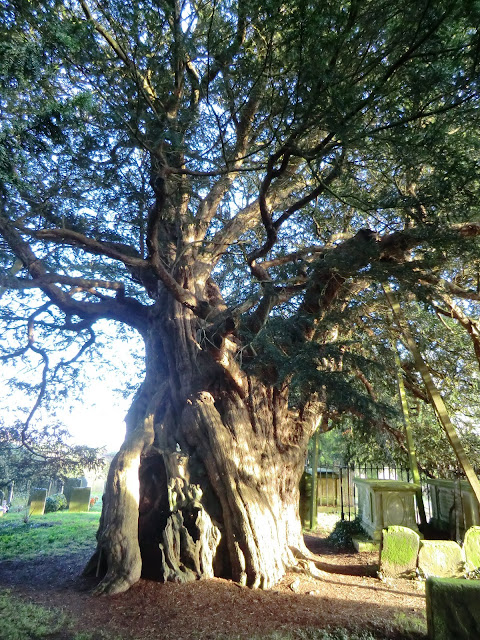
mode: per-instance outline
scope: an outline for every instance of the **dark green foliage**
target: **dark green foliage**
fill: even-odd
[[[67,509],[68,505],[67,500],[64,494],[54,494],[46,498],[45,507],[45,513],[60,511]]]
[[[336,523],[334,528],[327,538],[328,543],[337,549],[353,549],[353,545],[352,538],[357,535],[366,536],[366,534],[361,525],[359,517],[358,517],[351,521],[345,520],[340,520]]]

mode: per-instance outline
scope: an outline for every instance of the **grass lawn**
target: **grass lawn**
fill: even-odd
[[[24,523],[24,513],[7,513],[0,520],[0,560],[25,559],[44,555],[48,556],[74,553],[91,549],[95,543],[95,535],[98,527],[100,512],[76,513],[70,513],[66,510],[39,516],[31,516],[28,522]]]
[[[97,630],[93,632],[78,632],[73,629],[70,620],[61,609],[51,609],[27,602],[23,602],[13,595],[10,590],[0,590],[0,640],[58,640],[96,640],[124,640],[118,636]]]

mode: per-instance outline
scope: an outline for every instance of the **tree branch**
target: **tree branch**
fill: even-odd
[[[89,22],[91,22],[94,28],[102,37],[108,45],[125,65],[128,70],[140,86],[142,92],[153,112],[156,113],[155,104],[157,97],[155,92],[149,80],[141,74],[133,61],[128,57],[127,53],[112,34],[107,31],[94,17],[88,5],[85,0],[79,0],[85,16]]]
[[[147,323],[146,308],[140,303],[131,299],[118,297],[114,299],[110,298],[94,303],[75,300],[58,286],[48,281],[52,277],[41,260],[36,256],[29,244],[25,242],[16,228],[4,216],[0,214],[0,233],[3,237],[14,254],[23,264],[31,276],[33,280],[45,278],[46,282],[39,287],[43,293],[67,315],[77,315],[83,318],[87,318],[91,321],[102,317],[118,319],[143,332]],[[55,274],[54,281],[63,277]],[[146,261],[139,260],[144,265]]]

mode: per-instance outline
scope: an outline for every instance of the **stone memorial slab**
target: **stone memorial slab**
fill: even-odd
[[[417,559],[420,543],[420,537],[416,532],[409,528],[400,526],[391,526],[383,531],[381,555],[380,556],[380,572],[384,577],[401,578],[410,578],[416,576]]]
[[[466,532],[463,544],[463,548],[468,571],[472,571],[480,568],[480,526],[475,526],[468,529]]]
[[[89,510],[90,498],[91,492],[91,488],[88,487],[84,488],[73,488],[70,496],[69,509],[70,512],[85,512]]]
[[[480,638],[480,581],[474,580],[439,578],[428,578],[426,582],[426,601],[428,636],[429,640],[475,640]]]
[[[47,497],[47,489],[36,489],[31,492],[29,500],[29,515],[44,515],[46,497]]]
[[[418,556],[418,568],[420,573],[427,578],[432,577],[458,578],[464,576],[464,568],[465,560],[462,548],[455,541],[435,540],[422,540],[420,543],[420,548]]]
[[[473,526],[480,525],[480,512],[478,502],[468,482],[464,481],[456,482],[452,480],[438,479],[427,479],[427,484],[430,493],[432,506],[432,523],[438,530],[449,532],[454,526],[455,511],[457,511],[461,535],[467,529]]]

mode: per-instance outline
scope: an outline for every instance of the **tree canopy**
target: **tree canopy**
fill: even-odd
[[[205,321],[206,339],[230,316],[242,328],[249,366],[268,368],[270,359],[278,360],[277,380],[294,375],[300,403],[319,385],[338,387],[346,372],[348,354],[362,367],[354,345],[345,347],[345,335],[319,348],[295,339],[295,332],[325,334],[338,323],[334,313],[347,313],[350,336],[371,325],[370,309],[379,303],[379,284],[390,277],[454,316],[452,296],[476,300],[478,121],[478,36],[475,3],[443,2],[420,7],[416,3],[354,2],[347,3],[267,2],[262,5],[200,2],[90,3],[84,2],[3,2],[1,67],[2,105],[0,166],[3,286],[19,293],[2,306],[10,331],[19,331],[11,316],[29,318],[28,347],[41,356],[43,334],[53,332],[86,349],[92,341],[92,325],[100,318],[116,319],[143,331],[149,302],[160,285]],[[182,274],[194,261],[196,277],[204,281],[213,275],[227,304],[221,311],[182,283]],[[342,351],[342,372],[309,365],[322,359],[338,360]],[[163,202],[162,212],[151,207],[155,196]]]

